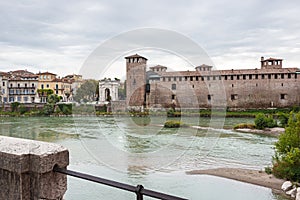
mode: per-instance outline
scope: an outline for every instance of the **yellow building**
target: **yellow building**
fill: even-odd
[[[58,78],[57,79],[57,75],[49,72],[41,72],[37,74],[38,76],[38,91],[40,99],[40,102],[45,103],[47,102],[47,97],[49,93],[50,89],[51,90],[54,92],[52,93],[62,97],[62,101],[63,100],[65,99],[64,86],[62,79]]]

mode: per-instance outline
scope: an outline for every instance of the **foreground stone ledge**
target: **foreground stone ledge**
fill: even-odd
[[[69,153],[67,149],[62,146],[56,144],[16,138],[1,136],[0,137],[0,199],[13,200],[34,200],[38,199],[53,200],[59,200],[63,198],[63,196],[67,189],[67,179],[66,175],[55,173],[53,171],[53,167],[57,165],[62,168],[66,168],[69,163]]]

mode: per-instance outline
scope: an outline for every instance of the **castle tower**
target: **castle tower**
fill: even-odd
[[[131,56],[125,57],[126,61],[126,103],[127,107],[133,107],[131,106],[141,107],[145,105],[145,95],[146,73],[146,67],[147,59],[137,54]]]
[[[282,68],[282,59],[278,59],[274,58],[264,59],[264,57],[261,57],[261,69],[278,69]]]

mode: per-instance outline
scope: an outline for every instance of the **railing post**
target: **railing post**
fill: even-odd
[[[136,187],[136,191],[135,191],[137,199],[138,200],[143,200],[143,194],[140,192],[145,188],[141,185],[137,185]]]

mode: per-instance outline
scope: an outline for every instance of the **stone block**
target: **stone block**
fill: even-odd
[[[0,199],[12,200],[31,199],[35,200],[42,199],[57,200],[62,199],[67,187],[67,179],[66,175],[53,172],[53,167],[56,165],[65,169],[69,163],[69,153],[67,149],[59,145],[50,143],[15,138],[0,136]]]

